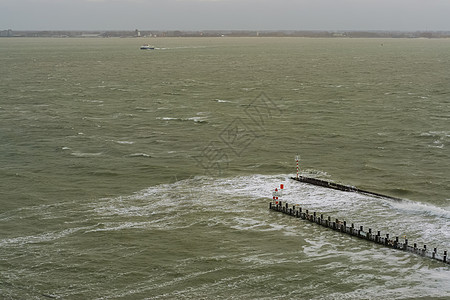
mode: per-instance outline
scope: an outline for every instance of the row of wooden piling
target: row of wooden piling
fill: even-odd
[[[436,247],[431,252],[425,244],[423,248],[419,248],[415,242],[412,247],[408,242],[408,239],[405,238],[403,242],[400,242],[398,236],[394,239],[390,239],[389,234],[382,236],[380,231],[374,231],[370,228],[366,232],[362,226],[356,229],[353,223],[347,226],[347,222],[336,219],[332,221],[330,216],[324,219],[323,213],[319,215],[315,212],[310,213],[307,209],[303,211],[303,209],[295,204],[290,207],[288,203],[282,203],[282,201],[272,201],[269,205],[269,209],[305,220],[309,221],[345,234],[353,236],[395,249],[413,253],[449,264],[450,264],[447,258],[447,251],[443,251],[443,255],[439,254]]]

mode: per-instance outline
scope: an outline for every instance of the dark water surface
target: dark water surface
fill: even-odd
[[[357,299],[450,298],[450,273],[447,265],[411,254],[384,248],[267,210],[272,190],[283,182],[286,190],[283,199],[319,212],[347,220],[442,250],[450,250],[450,70],[450,40],[400,39],[213,38],[115,39],[0,39],[0,298],[11,299],[202,299]],[[299,153],[302,174],[332,180],[405,199],[401,202],[324,189],[288,180],[295,171],[295,154]],[[138,50],[142,42],[156,45],[153,51]]]

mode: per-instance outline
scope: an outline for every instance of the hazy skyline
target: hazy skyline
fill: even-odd
[[[132,30],[136,29],[145,30],[396,30],[403,31],[450,30],[450,0],[276,0],[123,0],[0,0],[0,30],[8,29],[19,30]]]

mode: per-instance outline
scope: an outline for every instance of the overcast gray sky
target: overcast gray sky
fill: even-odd
[[[0,0],[0,29],[27,30],[132,30],[136,29],[145,30],[316,30],[403,30],[407,31],[424,30],[450,30],[450,0]]]

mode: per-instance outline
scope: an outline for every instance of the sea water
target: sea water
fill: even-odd
[[[450,41],[445,39],[323,39],[294,38],[221,38],[60,39],[0,38],[0,299],[378,299],[429,298],[444,299],[450,297],[450,272],[447,264],[384,247],[267,210],[274,189],[284,183],[282,200],[403,239],[443,251],[450,250],[450,125]],[[300,174],[325,179],[405,199],[398,201],[332,190],[290,180],[296,173],[295,155],[300,155]],[[144,42],[154,45],[156,50],[138,50]]]

